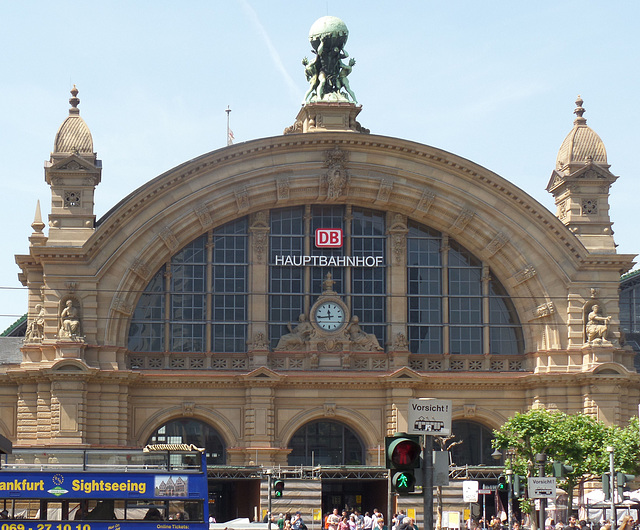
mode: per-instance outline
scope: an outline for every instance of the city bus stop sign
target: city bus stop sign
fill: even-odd
[[[451,434],[452,412],[452,401],[429,398],[409,399],[409,407],[407,419],[407,434],[438,435],[442,435],[447,436]]]

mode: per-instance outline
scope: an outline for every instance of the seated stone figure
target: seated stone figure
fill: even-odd
[[[44,322],[45,312],[42,304],[36,304],[35,308],[36,316],[29,323],[26,330],[25,337],[25,342],[37,342],[41,341],[44,337],[44,328],[45,320]]]
[[[585,327],[586,335],[588,343],[599,342],[608,342],[607,337],[611,316],[604,317],[599,314],[599,305],[593,305],[591,312],[588,315]]]
[[[299,323],[294,328],[291,323],[286,324],[290,332],[290,333],[281,336],[275,349],[278,350],[290,351],[302,348],[312,335],[313,333],[313,327],[304,314],[300,314],[298,319]]]
[[[355,351],[381,351],[383,350],[378,341],[377,337],[373,334],[368,334],[362,330],[359,324],[359,319],[357,316],[353,316],[346,330],[353,345]]]
[[[60,323],[59,338],[76,338],[81,335],[80,331],[81,331],[79,310],[74,306],[72,300],[67,300],[65,307],[60,314]]]

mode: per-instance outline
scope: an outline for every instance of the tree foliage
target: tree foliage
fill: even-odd
[[[609,426],[591,416],[579,413],[570,415],[559,411],[550,411],[543,409],[534,409],[524,413],[517,413],[506,421],[500,429],[494,431],[493,446],[505,454],[510,449],[513,453],[511,460],[506,460],[505,465],[512,468],[515,473],[528,476],[535,476],[538,471],[536,464],[536,455],[542,453],[546,455],[545,475],[551,475],[551,465],[553,461],[573,466],[574,470],[563,479],[559,479],[559,485],[567,490],[571,499],[573,490],[579,484],[597,477],[609,470],[609,446],[614,448],[615,470],[635,475],[639,468],[639,446],[640,440],[638,418],[633,418],[627,427]]]

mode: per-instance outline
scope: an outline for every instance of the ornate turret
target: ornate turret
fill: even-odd
[[[71,92],[69,115],[58,129],[49,162],[45,163],[45,180],[51,187],[52,196],[51,211],[49,218],[49,232],[48,245],[81,246],[93,232],[95,223],[94,206],[94,191],[101,178],[101,162],[93,151],[93,140],[88,126],[80,116],[78,106],[80,101],[77,97],[78,91],[75,84]]]
[[[574,126],[563,142],[557,156],[556,167],[547,186],[547,191],[553,194],[557,208],[557,216],[582,242],[589,251],[595,253],[616,253],[612,225],[609,214],[609,196],[610,186],[619,178],[610,173],[604,144],[598,135],[587,125],[584,116],[583,100],[578,96],[576,103]]]
[[[347,26],[341,19],[331,16],[325,16],[314,22],[309,31],[309,40],[313,55],[310,61],[306,56],[302,61],[309,86],[303,100],[303,106],[298,114],[295,124],[284,130],[285,134],[304,132],[345,131],[368,133],[368,129],[363,128],[355,119],[363,107],[357,105],[356,97],[350,86],[348,78],[356,62],[346,51],[345,47],[349,34]]]

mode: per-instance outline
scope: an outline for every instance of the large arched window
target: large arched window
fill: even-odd
[[[248,235],[246,218],[242,218],[213,230],[191,242],[175,255],[158,271],[141,296],[134,313],[129,333],[129,347],[130,351],[211,352],[246,352],[248,308]]]
[[[337,422],[317,421],[307,424],[297,431],[290,440],[288,447],[292,450],[288,458],[288,465],[363,465],[365,461],[365,455],[364,446],[360,439],[353,431],[343,424]]]
[[[454,446],[451,450],[451,460],[454,466],[477,465],[495,465],[495,462],[491,456],[494,450],[491,445],[493,434],[492,430],[479,423],[468,421],[452,421],[452,433],[455,437],[455,440],[462,440],[462,443]]]
[[[193,444],[197,447],[205,449],[208,465],[222,465],[226,464],[225,446],[222,439],[216,430],[204,422],[184,418],[170,421],[163,425],[152,434],[148,439],[147,444]]]
[[[437,231],[410,221],[407,239],[407,284],[408,330],[411,353],[420,354],[440,354],[444,353],[473,355],[494,354],[522,354],[524,347],[521,327],[516,311],[504,288],[483,263],[455,241]]]
[[[354,207],[315,205],[315,206],[280,209],[271,211],[270,234],[270,267],[269,292],[270,336],[272,348],[276,346],[280,337],[287,332],[287,323],[296,322],[305,308],[311,306],[322,292],[323,280],[329,272],[335,282],[334,289],[341,295],[350,299],[351,314],[357,315],[363,330],[376,336],[381,344],[386,343],[386,282],[385,267],[323,266],[319,265],[293,266],[279,264],[283,256],[300,256],[304,255],[343,258],[347,255],[358,257],[385,255],[386,235],[384,213]],[[344,235],[344,243],[339,248],[318,248],[312,243],[317,229],[341,229]]]
[[[515,307],[507,292],[488,266],[448,235],[411,220],[388,221],[389,213],[354,206],[321,204],[274,209],[251,218],[241,218],[209,231],[186,245],[162,266],[143,291],[131,319],[128,344],[131,352],[242,354],[249,350],[249,332],[274,349],[301,315],[310,320],[309,311],[323,291],[323,281],[331,272],[333,288],[366,334],[373,334],[383,348],[392,343],[390,335],[392,306],[395,326],[404,321],[414,368],[443,369],[442,361],[425,356],[450,356],[449,369],[519,369],[517,360],[506,366],[501,358],[485,362],[491,356],[524,354],[523,332]],[[340,246],[316,246],[316,231],[332,230],[343,235]],[[179,367],[178,355],[169,360],[148,356],[147,368]],[[228,367],[221,356],[207,363],[206,367]],[[195,357],[184,366],[204,367]],[[397,258],[406,248],[406,261]],[[141,355],[134,367],[145,364]],[[268,263],[255,257],[268,255]],[[450,358],[474,355],[466,360]],[[238,368],[246,366],[236,359]],[[249,244],[253,253],[250,261]]]

